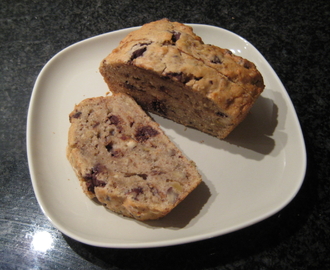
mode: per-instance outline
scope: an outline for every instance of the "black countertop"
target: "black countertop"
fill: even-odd
[[[35,0],[23,1],[1,0],[0,5],[0,48],[1,52],[0,99],[0,158],[1,203],[0,222],[0,269],[330,269],[330,187],[329,164],[330,141],[329,136],[330,117],[326,110],[329,109],[330,61],[330,5],[328,1],[193,1],[189,0],[171,1],[132,1],[128,0],[104,1],[45,1]],[[40,71],[47,61],[59,51],[76,42],[103,33],[142,24],[165,17],[179,22],[215,25],[232,31],[250,41],[267,59],[279,76],[292,100],[302,127],[307,149],[308,161],[306,176],[301,189],[292,202],[279,212],[263,221],[241,230],[211,239],[193,243],[169,247],[146,249],[117,249],[92,247],[69,238],[54,228],[42,212],[36,200],[31,183],[27,161],[26,144],[26,124],[29,102],[34,83]],[[34,249],[32,243],[35,233],[46,230],[51,236],[53,241],[50,249],[43,251]]]

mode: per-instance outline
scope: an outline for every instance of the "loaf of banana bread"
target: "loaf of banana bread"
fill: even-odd
[[[226,137],[245,117],[264,88],[263,77],[252,62],[235,55],[229,50],[206,44],[193,31],[192,27],[176,22],[172,22],[168,18],[146,24],[126,36],[114,50],[101,62],[100,72],[112,93],[126,93],[133,97],[143,109],[170,119],[186,126],[194,128],[222,139]]]

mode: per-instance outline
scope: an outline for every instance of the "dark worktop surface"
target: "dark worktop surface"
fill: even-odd
[[[26,1],[2,0],[0,4],[0,118],[0,181],[1,185],[0,238],[0,269],[330,269],[330,183],[329,168],[330,136],[329,132],[330,38],[330,5],[328,1],[193,1],[189,0],[169,1],[132,1],[128,0],[104,1],[50,1],[30,0]],[[59,51],[76,42],[100,34],[124,28],[141,25],[165,17],[179,22],[215,25],[229,30],[247,39],[261,52],[274,69],[285,86],[296,110],[305,139],[308,159],[306,176],[301,189],[295,198],[281,211],[261,222],[241,230],[211,239],[177,246],[147,249],[111,249],[88,246],[69,238],[53,227],[38,205],[32,186],[28,167],[26,145],[26,124],[29,102],[35,81],[40,71],[47,61]],[[46,251],[35,250],[32,244],[34,234],[41,231],[47,231],[52,237],[52,247]]]

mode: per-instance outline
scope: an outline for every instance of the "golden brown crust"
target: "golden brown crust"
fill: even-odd
[[[175,40],[175,46],[179,51],[190,55],[196,59],[201,60],[203,64],[212,67],[232,81],[236,83],[250,87],[253,95],[259,95],[260,88],[264,88],[262,76],[256,68],[255,64],[243,58],[232,53],[230,50],[221,48],[210,44],[204,44],[201,38],[194,33],[192,27],[176,22],[172,22],[167,19],[164,19],[146,24],[140,29],[134,31],[122,40],[120,44],[124,46],[130,43],[151,42],[161,44],[174,44],[173,36]],[[121,45],[115,50],[118,51],[122,50]]]

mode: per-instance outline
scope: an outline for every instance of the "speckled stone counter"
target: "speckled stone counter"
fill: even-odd
[[[188,0],[170,1],[131,1],[127,0],[99,1],[22,1],[2,0],[0,4],[0,49],[1,53],[0,70],[0,180],[1,184],[0,239],[0,269],[292,269],[330,269],[330,158],[329,110],[330,60],[330,5],[328,1],[195,1]],[[35,197],[28,169],[26,146],[26,124],[29,102],[35,81],[40,71],[47,61],[59,51],[76,42],[103,33],[143,24],[163,17],[182,22],[215,25],[229,30],[247,39],[261,52],[277,73],[292,100],[302,127],[307,149],[308,161],[306,176],[302,187],[292,202],[279,212],[263,221],[244,229],[211,239],[193,243],[169,247],[146,249],[122,249],[100,248],[86,245],[69,238],[53,227],[40,208]],[[42,247],[36,245],[39,236],[44,239],[49,238],[50,246]]]

